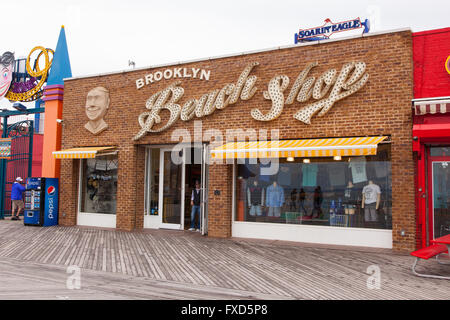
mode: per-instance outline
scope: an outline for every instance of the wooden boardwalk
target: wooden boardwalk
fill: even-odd
[[[396,254],[389,250],[316,246],[275,241],[208,238],[194,232],[159,230],[128,232],[82,227],[25,227],[22,222],[3,220],[0,224],[0,261],[34,263],[44,268],[52,266],[63,272],[62,277],[67,277],[65,270],[66,266],[76,265],[82,269],[82,277],[89,274],[91,278],[96,271],[98,275],[127,277],[122,286],[129,288],[143,282],[152,284],[141,290],[142,294],[124,296],[124,298],[171,299],[387,299],[450,299],[450,281],[444,280],[418,278],[411,273],[412,257],[404,254]],[[367,268],[373,265],[379,267],[381,274],[380,289],[369,289],[367,285],[368,277]],[[450,266],[442,266],[431,260],[419,264],[430,266],[433,272],[450,275]],[[0,272],[0,279],[5,276],[2,268]],[[99,294],[98,299],[106,298]]]

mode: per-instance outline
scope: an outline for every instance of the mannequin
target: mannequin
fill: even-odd
[[[381,196],[381,191],[378,185],[374,184],[372,180],[369,180],[367,185],[363,188],[362,193],[362,202],[361,207],[364,208],[365,222],[374,222],[378,221],[377,211],[379,207]]]
[[[313,205],[313,209],[311,214],[313,219],[315,218],[319,218],[322,214],[321,206],[323,201],[323,197],[322,193],[321,188],[320,186],[317,186],[314,191]]]
[[[293,189],[291,192],[291,197],[289,205],[291,207],[288,209],[292,211],[297,209],[296,205],[298,200],[298,196],[297,189]]]
[[[282,187],[277,184],[277,181],[273,181],[272,185],[271,185],[267,188],[266,195],[266,206],[269,207],[268,216],[273,217],[280,217],[281,211],[281,207],[283,206],[284,202],[284,191]]]
[[[252,216],[256,216],[254,215],[261,216],[262,214],[262,207],[264,207],[264,190],[265,189],[260,186],[259,185],[258,180],[254,180],[252,185],[247,188],[247,201],[249,209],[249,214]]]
[[[304,189],[302,187],[299,192],[299,208],[300,212],[303,212],[303,215],[306,216],[307,214],[307,212],[304,205],[306,197],[306,193]]]
[[[349,181],[344,193],[344,200],[345,214],[349,214],[352,215],[355,213],[356,203],[357,198],[356,191],[352,182],[353,181]]]

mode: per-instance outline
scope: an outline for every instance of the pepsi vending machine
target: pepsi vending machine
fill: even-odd
[[[26,185],[25,198],[24,225],[48,226],[57,225],[58,221],[58,178],[27,178]]]

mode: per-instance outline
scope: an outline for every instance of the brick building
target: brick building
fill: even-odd
[[[54,154],[61,159],[61,187],[59,223],[63,225],[91,225],[129,230],[147,228],[187,229],[191,227],[191,198],[196,179],[202,184],[200,229],[202,233],[214,237],[246,237],[413,250],[416,244],[416,218],[414,206],[414,164],[411,150],[412,140],[411,102],[413,95],[412,33],[409,29],[331,40],[161,66],[66,79],[64,87],[62,150]]]
[[[423,247],[429,245],[430,240],[450,233],[450,178],[450,169],[447,169],[450,159],[450,28],[439,29],[415,33],[413,35],[414,85],[413,114],[413,148],[416,165],[416,199],[417,221],[417,247]]]

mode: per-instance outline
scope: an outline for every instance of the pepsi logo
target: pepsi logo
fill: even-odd
[[[55,193],[56,189],[54,186],[50,186],[49,188],[48,186],[47,193],[49,195],[53,195]]]

